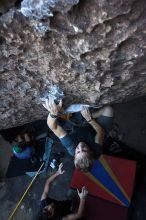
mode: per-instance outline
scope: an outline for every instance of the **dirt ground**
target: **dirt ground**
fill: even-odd
[[[111,134],[113,135],[131,148],[143,153],[146,154],[146,97],[142,97],[127,103],[118,104],[114,105],[115,113],[113,133]],[[28,185],[31,180],[31,178],[25,175],[17,177],[9,178],[5,178],[5,174],[8,166],[11,155],[11,150],[14,143],[9,144],[9,142],[4,140],[2,136],[0,136],[0,177],[1,175],[0,184],[0,220],[7,220],[16,204],[19,200]],[[35,182],[26,197],[21,204],[14,218],[16,220],[34,220],[37,212],[39,209],[39,204],[40,198],[44,185],[46,179],[49,173],[40,175]],[[143,180],[140,184],[135,186],[132,204],[131,207],[131,214],[128,220],[144,220],[146,217],[146,211],[145,207],[146,201],[146,173],[143,173]],[[72,173],[73,167],[73,163],[70,157],[66,156],[63,162],[66,169],[66,174],[64,178],[58,177],[57,181],[54,182],[52,186],[50,196],[51,196],[57,199],[67,199],[67,191],[69,188],[69,183]],[[58,146],[58,143],[54,144],[57,151]],[[65,151],[63,147],[59,150]]]

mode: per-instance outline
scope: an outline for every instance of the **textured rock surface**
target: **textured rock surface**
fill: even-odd
[[[21,1],[1,1],[0,6],[0,92],[1,97],[0,106],[0,128],[2,129],[19,125],[38,119],[46,118],[47,113],[39,103],[39,97],[48,89],[52,83],[60,85],[64,90],[66,94],[65,104],[70,104],[74,102],[95,103],[100,106],[110,103],[122,102],[146,94],[146,4],[145,0],[133,1],[135,0],[113,0],[109,1],[105,0],[82,0],[78,1],[60,0],[61,4],[57,4],[52,10],[53,16],[45,20],[49,27],[49,31],[43,37],[37,33],[33,27],[33,21],[21,13],[18,6]],[[71,2],[70,7],[67,2]],[[63,2],[66,3],[63,8]]]

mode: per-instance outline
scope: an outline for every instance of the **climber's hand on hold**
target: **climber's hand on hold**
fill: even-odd
[[[59,104],[56,104],[53,98],[51,97],[48,98],[50,99],[47,99],[43,105],[50,113],[50,114],[54,116],[58,116],[62,109],[62,100],[60,100]]]

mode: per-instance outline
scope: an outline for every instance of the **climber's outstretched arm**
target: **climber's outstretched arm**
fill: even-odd
[[[49,127],[54,133],[58,138],[62,138],[68,133],[58,124],[57,119],[57,118],[62,108],[62,101],[61,99],[58,105],[55,103],[53,98],[49,97],[48,101],[47,99],[46,101],[44,105],[43,105],[49,112],[48,118],[47,119],[47,123]]]

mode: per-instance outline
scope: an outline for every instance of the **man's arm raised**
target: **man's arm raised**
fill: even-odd
[[[103,144],[104,136],[105,133],[103,128],[97,123],[95,119],[93,119],[89,110],[87,107],[83,107],[82,111],[81,112],[82,115],[91,126],[93,127],[97,134],[96,133],[95,139],[95,143],[97,143],[101,145]]]
[[[49,112],[49,114],[47,120],[48,127],[51,129],[58,138],[62,138],[67,134],[65,130],[58,124],[57,119],[58,116],[62,108],[62,101],[61,99],[58,105],[55,103],[53,98],[49,97],[49,100],[46,100],[45,104],[43,105]]]
[[[63,166],[62,162],[59,166],[58,170],[52,175],[48,178],[45,184],[44,190],[41,197],[41,200],[46,199],[48,196],[49,191],[50,187],[50,184],[54,181],[57,176],[61,175],[66,171],[62,170]]]
[[[68,216],[63,217],[63,220],[75,220],[80,218],[83,217],[85,204],[85,199],[88,193],[87,189],[84,187],[82,187],[82,191],[80,193],[77,189],[77,191],[80,198],[80,202],[79,205],[77,212],[76,212],[72,214],[66,215]]]

